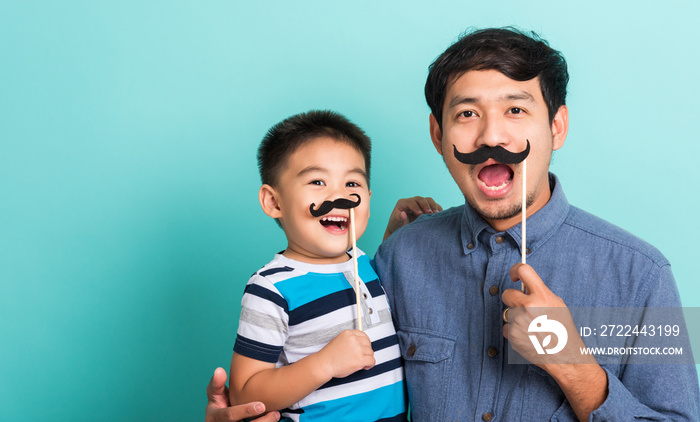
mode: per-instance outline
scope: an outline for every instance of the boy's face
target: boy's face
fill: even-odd
[[[310,207],[313,202],[315,210],[325,201],[333,201],[339,198],[344,198],[356,203],[357,197],[351,194],[360,195],[360,204],[354,208],[357,239],[361,236],[366,228],[369,215],[369,203],[371,193],[368,188],[364,158],[360,151],[349,144],[329,137],[320,137],[302,145],[288,158],[286,166],[280,175],[277,186],[262,185],[260,192],[260,201],[264,211],[273,218],[278,218],[289,243],[283,255],[298,261],[319,264],[337,263],[347,261],[349,257],[344,253],[351,247],[350,228],[350,209],[334,209],[320,217],[311,216]]]

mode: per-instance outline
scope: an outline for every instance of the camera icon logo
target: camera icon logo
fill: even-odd
[[[547,335],[540,344],[535,334],[529,334],[529,337],[538,354],[555,354],[561,351],[566,345],[568,338],[567,332],[562,323],[552,319],[547,319],[547,315],[541,315],[532,320],[528,328],[528,333],[553,333],[557,338],[557,343],[555,347],[547,348],[550,344],[552,339],[552,334]]]

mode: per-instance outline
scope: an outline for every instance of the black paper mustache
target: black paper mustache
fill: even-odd
[[[311,214],[315,217],[320,217],[328,213],[334,209],[348,209],[356,207],[360,204],[361,200],[360,195],[354,193],[350,196],[356,196],[358,201],[354,202],[345,198],[339,198],[333,201],[324,201],[316,210],[314,209],[315,205],[313,202],[309,208]]]
[[[480,164],[491,158],[502,164],[516,164],[524,161],[529,154],[530,150],[530,145],[529,140],[527,140],[527,145],[525,150],[519,153],[513,153],[500,146],[492,147],[484,146],[470,153],[462,153],[458,151],[455,145],[453,145],[455,158],[462,163],[472,165]]]

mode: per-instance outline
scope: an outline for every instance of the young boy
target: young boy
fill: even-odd
[[[259,147],[258,160],[263,185],[258,194],[263,211],[278,222],[287,237],[287,248],[251,277],[243,296],[240,322],[231,365],[230,398],[232,404],[261,400],[268,409],[280,409],[283,417],[296,421],[316,420],[331,421],[406,421],[407,399],[400,353],[385,294],[367,256],[359,249],[351,250],[349,207],[354,208],[357,238],[363,234],[369,217],[370,140],[361,129],[339,114],[328,111],[312,111],[290,117],[270,129]],[[357,330],[357,311],[352,254],[358,257],[363,332]]]

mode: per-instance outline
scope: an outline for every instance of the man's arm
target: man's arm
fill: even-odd
[[[537,365],[550,374],[562,389],[579,420],[603,421],[608,420],[626,420],[632,418],[644,418],[652,420],[700,420],[698,405],[700,401],[697,375],[694,365],[676,365],[626,364],[618,377],[598,365],[593,356],[569,355],[557,356],[563,362],[569,358],[577,364],[554,363]],[[556,319],[568,327],[570,351],[576,351],[583,344],[564,301],[547,288],[532,267],[517,263],[511,270],[511,279],[523,281],[527,288],[527,295],[515,289],[507,289],[502,296],[504,304],[509,307],[554,308],[562,309]],[[653,287],[647,294],[647,301],[642,304],[648,307],[680,307],[680,302],[669,266],[664,266],[649,275],[648,283]],[[526,358],[535,353],[527,336],[530,317],[519,318],[504,326],[504,335],[514,347]]]
[[[260,415],[265,412],[265,407],[263,403],[259,402],[253,402],[236,406],[230,407],[226,385],[226,371],[222,368],[217,368],[211,378],[206,390],[208,401],[205,411],[205,422],[239,422],[245,419]],[[256,419],[255,422],[268,422],[279,421],[280,417],[279,412],[275,411]]]
[[[261,401],[270,409],[283,409],[296,403],[333,378],[343,378],[361,369],[368,369],[374,366],[375,361],[370,339],[363,331],[347,330],[342,332],[318,352],[310,355],[292,364],[276,368],[274,363],[263,362],[234,353],[231,364],[230,398],[232,403],[243,403],[253,400]]]

